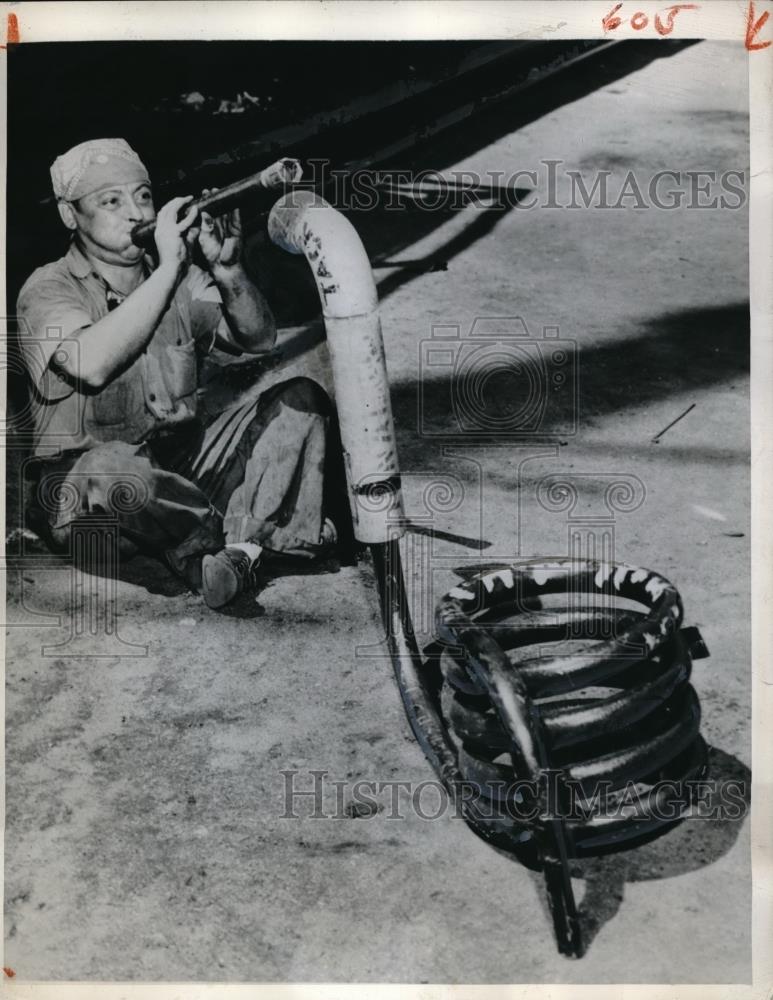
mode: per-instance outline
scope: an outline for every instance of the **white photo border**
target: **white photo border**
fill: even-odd
[[[411,1000],[603,1000],[622,997],[631,1000],[769,1000],[773,995],[773,743],[769,735],[773,719],[773,517],[773,190],[773,44],[762,47],[773,35],[772,0],[707,0],[676,18],[670,38],[737,39],[739,46],[761,46],[748,50],[751,145],[750,194],[750,256],[752,479],[752,672],[753,706],[751,838],[753,847],[753,985],[528,985],[248,984],[19,982],[6,977],[0,984],[0,995],[25,1000],[247,1000]],[[14,3],[0,6],[0,42],[18,26],[19,43],[116,40],[323,39],[580,39],[605,37],[603,19],[616,4],[610,0],[455,0],[441,5],[437,0],[257,0],[250,2],[115,2]],[[0,54],[0,112],[3,137],[7,129],[7,60]],[[624,23],[615,37],[659,38],[654,32],[634,32]],[[5,210],[0,221],[0,257],[6,258]],[[6,144],[1,142],[0,161],[5,192]],[[0,270],[0,296],[5,294],[5,269]],[[6,390],[3,371],[0,395],[4,407]]]

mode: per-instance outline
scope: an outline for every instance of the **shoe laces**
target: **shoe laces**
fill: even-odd
[[[257,583],[260,558],[253,558],[245,551],[237,548],[227,547],[226,551],[231,562],[236,572],[242,581],[243,587],[249,584],[254,585]]]

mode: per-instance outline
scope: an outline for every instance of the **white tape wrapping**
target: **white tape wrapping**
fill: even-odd
[[[292,253],[303,253],[312,269],[321,300],[328,340],[342,441],[345,454],[351,507],[357,540],[370,544],[384,542],[403,534],[403,510],[394,427],[376,291],[368,256],[353,225],[319,196],[307,191],[292,191],[279,200],[270,213],[267,229],[273,242]]]

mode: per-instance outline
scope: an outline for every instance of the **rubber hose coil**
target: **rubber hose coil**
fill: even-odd
[[[707,747],[699,733],[700,705],[690,681],[692,659],[709,655],[696,629],[682,629],[683,606],[675,586],[656,572],[627,565],[560,559],[552,561],[525,561],[477,572],[453,588],[437,605],[436,621],[443,681],[440,697],[441,714],[458,752],[459,767],[474,794],[466,794],[464,818],[481,837],[516,854],[528,867],[541,868],[540,833],[551,783],[541,771],[555,776],[551,811],[560,805],[570,858],[606,853],[658,836],[683,817],[689,805],[688,782],[706,777]]]

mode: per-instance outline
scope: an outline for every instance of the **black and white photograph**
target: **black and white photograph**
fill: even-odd
[[[3,990],[58,983],[131,984],[434,984],[632,985],[759,984],[752,842],[762,851],[771,834],[753,835],[752,808],[770,809],[752,785],[752,693],[771,650],[757,624],[761,589],[771,594],[756,478],[771,428],[753,414],[770,359],[770,305],[755,299],[755,273],[770,291],[769,267],[749,236],[770,225],[769,151],[767,201],[756,202],[753,74],[772,75],[770,3],[623,3],[10,4],[0,27],[6,71],[5,324],[5,781]],[[116,24],[111,38],[91,26],[85,7]],[[474,26],[456,31],[461,7]]]

